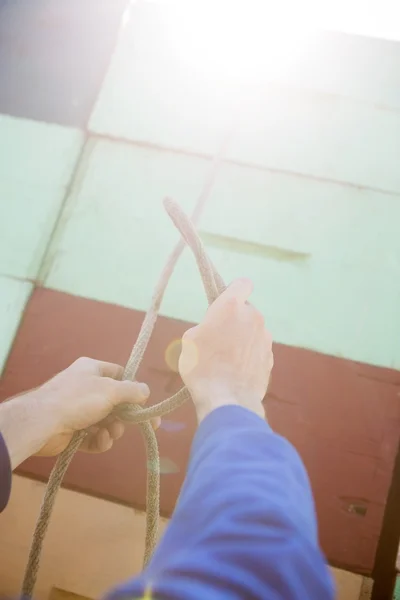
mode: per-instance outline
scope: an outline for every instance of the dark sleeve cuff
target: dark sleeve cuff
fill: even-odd
[[[11,491],[11,476],[12,478],[11,464],[8,451],[3,438],[0,433],[0,512],[4,510],[8,503]]]

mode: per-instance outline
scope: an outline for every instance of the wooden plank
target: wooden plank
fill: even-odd
[[[394,465],[393,476],[387,499],[381,533],[375,559],[373,574],[374,583],[371,598],[371,600],[392,600],[395,587],[397,574],[396,561],[399,550],[400,532],[400,521],[398,513],[398,509],[400,502],[400,445],[399,447]]]

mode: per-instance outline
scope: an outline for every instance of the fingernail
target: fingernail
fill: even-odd
[[[150,390],[147,384],[143,383],[138,384],[139,393],[145,398],[148,398],[150,394]]]

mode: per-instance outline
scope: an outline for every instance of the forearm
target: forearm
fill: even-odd
[[[128,591],[139,597],[150,586],[153,600],[195,600],[202,598],[231,600],[245,597],[293,600],[333,599],[333,590],[324,560],[318,547],[316,524],[311,493],[307,477],[298,455],[288,442],[273,433],[264,421],[246,410],[232,406],[219,409],[209,416],[200,427],[195,439],[188,474],[173,518],[149,566],[141,576],[114,594],[114,598],[122,597],[123,592]]]
[[[0,432],[3,438],[9,454],[11,465],[13,470],[20,464],[30,456],[38,452],[43,446],[54,428],[49,411],[45,411],[41,409],[42,402],[38,393],[34,391],[19,396],[0,404]]]

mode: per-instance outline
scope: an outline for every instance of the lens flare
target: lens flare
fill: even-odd
[[[144,590],[144,595],[139,598],[135,598],[134,600],[155,600],[152,595],[151,586],[149,585],[147,585],[145,591]]]
[[[195,369],[198,364],[199,360],[199,353],[198,348],[195,342],[191,340],[185,340],[185,347],[184,352],[180,358],[181,372],[188,373]]]
[[[256,80],[266,75],[274,77],[283,71],[294,68],[298,51],[305,44],[310,31],[310,14],[306,20],[296,4],[291,2],[289,19],[287,7],[269,3],[264,0],[247,0],[247,2],[233,2],[229,0],[214,0],[190,1],[165,3],[165,33],[168,44],[180,59],[190,68],[212,77],[241,81]]]
[[[164,357],[166,363],[169,369],[174,372],[179,373],[179,358],[181,353],[182,347],[182,339],[175,339],[170,342],[166,349]]]
[[[186,424],[181,422],[169,420],[167,419],[162,419],[162,421],[160,425],[160,428],[169,433],[175,433],[183,430],[186,426]]]

